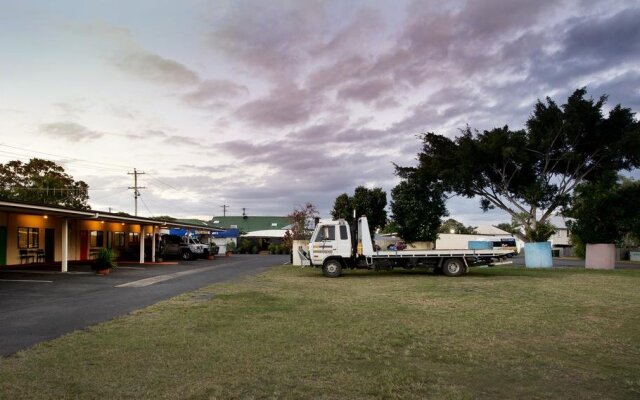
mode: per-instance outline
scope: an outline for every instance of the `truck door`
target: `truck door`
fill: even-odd
[[[310,247],[313,263],[317,265],[322,264],[325,258],[334,254],[336,250],[336,229],[335,225],[325,225],[318,228],[316,236],[312,240]]]

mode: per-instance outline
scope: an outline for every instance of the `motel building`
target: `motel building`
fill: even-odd
[[[0,268],[12,267],[30,264],[38,264],[59,267],[61,272],[67,272],[69,263],[89,262],[98,252],[100,248],[112,248],[122,257],[141,263],[145,262],[145,248],[152,254],[147,254],[148,260],[154,260],[160,232],[164,232],[171,228],[203,228],[198,226],[90,210],[78,210],[58,206],[34,204],[0,200]],[[145,246],[140,245],[141,236],[145,241]],[[132,248],[136,253],[131,254]]]

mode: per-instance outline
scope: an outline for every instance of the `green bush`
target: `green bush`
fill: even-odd
[[[233,241],[228,241],[226,244],[226,251],[231,251],[229,252],[235,253],[237,250],[236,243]]]
[[[277,247],[278,247],[276,244],[272,243],[270,245],[269,243],[268,249],[271,255],[272,254],[278,254],[277,251],[278,251]]]
[[[115,255],[113,250],[108,248],[100,248],[97,254],[96,259],[92,261],[91,268],[94,270],[100,270],[112,268],[116,267],[118,265],[114,261]]]
[[[252,245],[251,241],[245,238],[241,238],[239,246],[238,244],[238,253],[243,254],[247,254],[251,253],[252,247]]]
[[[543,242],[548,241],[551,236],[555,233],[555,229],[553,225],[548,222],[544,222],[542,223],[538,223],[535,230],[529,228],[525,229],[525,235],[529,240],[531,242]]]

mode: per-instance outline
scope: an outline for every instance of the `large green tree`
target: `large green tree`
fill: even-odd
[[[586,182],[578,186],[570,207],[565,211],[565,215],[571,218],[568,223],[574,241],[580,246],[590,243],[618,243],[625,237],[629,235],[636,236],[640,234],[640,208],[638,204],[640,197],[640,181],[623,180],[618,182],[613,176],[611,179],[595,182]]]
[[[436,241],[438,234],[438,230],[442,222],[442,217],[448,215],[445,202],[446,198],[441,185],[434,181],[420,171],[413,168],[406,168],[396,167],[396,172],[402,179],[400,183],[392,189],[392,199],[391,203],[392,219],[396,225],[398,235],[408,242],[423,241]]]
[[[49,160],[34,158],[26,163],[18,160],[0,164],[0,198],[6,200],[64,206],[79,209],[88,209],[88,186],[85,182],[75,180],[65,172],[64,168]]]
[[[354,221],[353,214],[355,210],[357,217],[366,215],[370,228],[373,230],[384,227],[387,221],[387,213],[385,209],[387,203],[386,192],[379,188],[374,188],[370,189],[363,186],[357,186],[352,197],[345,192],[336,198],[331,214],[334,219],[343,218],[353,226]]]
[[[422,135],[423,147],[418,156],[419,164],[417,169],[443,185],[447,192],[471,198],[478,196],[484,211],[493,208],[504,210],[525,228],[525,240],[536,241],[549,234],[547,220],[569,203],[575,188],[582,182],[603,180],[613,171],[640,167],[640,126],[630,109],[617,105],[604,115],[605,95],[596,100],[587,98],[585,88],[576,90],[561,107],[548,97],[545,102],[538,101],[526,125],[526,129],[513,131],[506,126],[480,132],[468,128],[454,140],[431,132]]]

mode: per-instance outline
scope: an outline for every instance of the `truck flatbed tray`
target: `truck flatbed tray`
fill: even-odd
[[[471,257],[475,256],[482,257],[500,257],[515,253],[510,250],[430,250],[392,251],[388,250],[386,251],[378,251],[367,257],[376,258],[410,258],[449,257]]]

